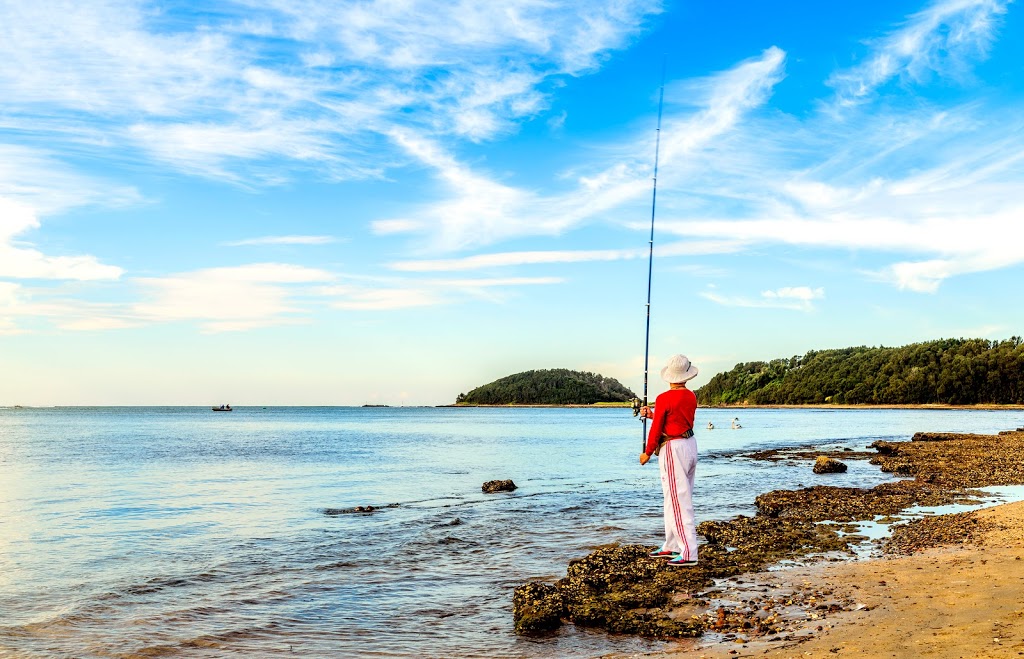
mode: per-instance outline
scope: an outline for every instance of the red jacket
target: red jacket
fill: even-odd
[[[654,416],[645,451],[646,455],[652,455],[657,447],[662,434],[672,437],[678,437],[693,427],[695,413],[697,406],[697,400],[695,394],[687,388],[671,389],[659,395],[656,399],[654,409]]]

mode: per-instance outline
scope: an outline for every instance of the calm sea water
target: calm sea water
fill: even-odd
[[[640,427],[625,409],[239,408],[229,414],[194,408],[56,408],[52,409],[0,409],[0,656],[93,657],[165,654],[183,656],[507,656],[570,657],[661,648],[657,643],[571,629],[544,639],[519,639],[512,633],[511,589],[529,579],[561,577],[569,560],[608,542],[660,543],[660,489],[656,464],[639,467]],[[907,439],[916,431],[992,432],[1024,425],[1024,411],[927,411],[699,410],[697,435],[700,457],[695,505],[699,520],[753,513],[753,496],[765,491],[824,483],[870,486],[891,478],[864,462],[852,462],[850,472],[840,477],[812,475],[809,465],[757,462],[735,457],[742,450],[801,445],[862,448],[875,439]],[[483,495],[482,481],[511,477],[520,487],[514,494]],[[324,515],[325,508],[399,504],[371,515]],[[737,412],[744,428],[727,429]],[[703,430],[709,419],[722,429]]]

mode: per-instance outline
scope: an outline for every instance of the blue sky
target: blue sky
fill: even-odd
[[[685,352],[702,370],[698,383],[738,362],[852,345],[896,345],[945,337],[1003,338],[1022,333],[1021,285],[1024,194],[1024,7],[999,0],[857,3],[590,1],[585,3],[256,0],[213,3],[116,0],[49,3],[0,0],[0,404],[437,404],[502,375],[534,368],[564,367],[602,372],[639,391],[642,380],[646,253],[658,92],[664,58],[667,74],[659,177],[651,343],[653,373],[672,353]]]

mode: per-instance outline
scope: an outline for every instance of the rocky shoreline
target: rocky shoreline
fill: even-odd
[[[764,569],[781,562],[817,557],[836,562],[853,556],[853,546],[865,539],[851,523],[896,515],[910,507],[978,502],[980,486],[1024,484],[1024,428],[995,435],[916,434],[910,442],[874,442],[871,462],[887,472],[912,478],[882,484],[870,489],[824,486],[768,492],[755,498],[757,513],[752,517],[740,516],[728,521],[705,521],[697,529],[707,542],[699,549],[699,564],[691,568],[670,568],[646,555],[653,547],[630,545],[603,547],[569,564],[566,577],[553,583],[534,582],[516,588],[513,599],[513,613],[517,634],[550,633],[564,623],[618,633],[669,639],[709,636],[744,643],[757,639],[792,642],[826,629],[830,617],[867,606],[814,581],[783,586]],[[911,554],[941,544],[968,542],[995,528],[972,513],[929,518],[896,526],[880,550],[893,555]],[[813,460],[820,454],[787,452],[785,458]],[[774,459],[771,453],[759,456],[754,459]]]

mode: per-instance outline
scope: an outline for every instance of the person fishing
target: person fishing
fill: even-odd
[[[665,541],[661,547],[649,555],[655,558],[667,558],[670,566],[696,566],[698,558],[695,516],[692,503],[692,497],[697,459],[697,445],[692,433],[697,403],[696,395],[686,387],[686,382],[697,376],[698,370],[685,355],[676,354],[661,371],[662,378],[669,383],[669,390],[656,397],[654,408],[645,406],[640,409],[640,415],[653,421],[644,451],[639,457],[640,464],[645,465],[652,455],[657,455],[662,486],[665,533]]]

